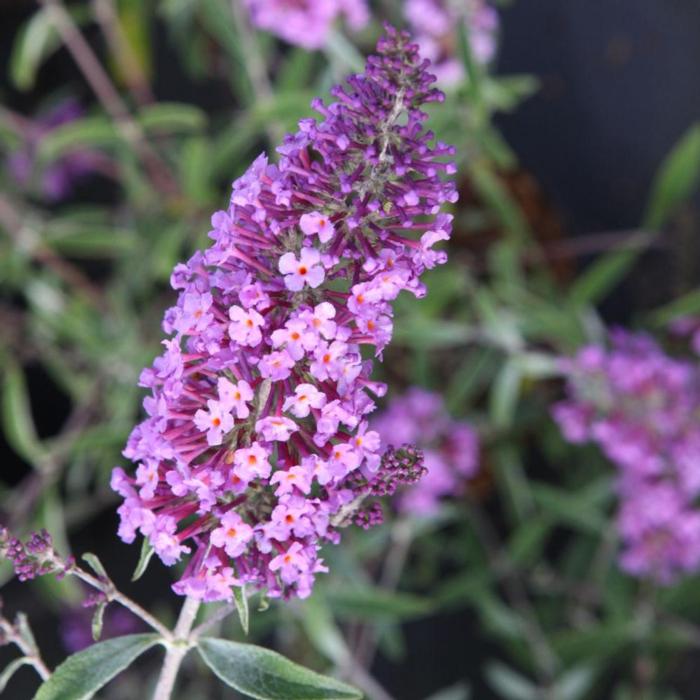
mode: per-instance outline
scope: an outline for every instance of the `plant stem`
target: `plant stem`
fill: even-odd
[[[36,671],[43,681],[47,680],[50,676],[51,672],[44,662],[36,645],[26,638],[18,631],[17,627],[3,617],[0,617],[0,628],[9,641],[15,644],[25,656],[29,663]]]
[[[139,605],[118,590],[110,580],[105,581],[92,575],[76,566],[74,566],[67,571],[68,574],[74,575],[92,587],[103,592],[109,601],[114,601],[126,608],[145,622],[162,636],[166,641],[170,641],[174,639],[174,634],[169,630],[153,616]]]
[[[190,647],[189,636],[201,601],[192,598],[187,598],[181,610],[173,635],[174,639],[168,644],[166,654],[157,685],[152,700],[170,700],[180,666]]]

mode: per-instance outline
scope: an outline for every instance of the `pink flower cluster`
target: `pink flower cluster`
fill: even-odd
[[[334,22],[340,17],[344,17],[351,29],[356,30],[362,29],[370,19],[366,0],[244,0],[250,15],[252,23],[259,29],[270,32],[287,42],[311,50],[319,49],[324,46]]]
[[[235,182],[229,208],[212,216],[212,246],[174,269],[171,281],[180,298],[164,317],[165,351],[141,376],[140,384],[152,391],[143,404],[149,417],[132,431],[124,455],[138,465],[134,476],[115,468],[111,486],[122,495],[120,537],[129,543],[141,532],[167,566],[191,554],[176,592],[206,600],[230,599],[233,586],[248,584],[273,596],[309,595],[317,572],[326,570],[318,554],[322,541],[338,542],[338,527],[353,522],[378,522],[375,504],[363,515],[363,500],[397,480],[411,481],[421,470],[419,453],[404,449],[382,456],[380,437],[365,420],[386,388],[371,379],[372,355],[379,357],[392,335],[392,302],[403,289],[421,298],[425,292],[419,275],[446,259],[433,245],[450,237],[451,216],[439,212],[443,203],[456,201],[455,185],[443,176],[454,172],[453,151],[424,129],[423,104],[443,99],[409,37],[388,28],[364,74],[350,77],[344,87],[333,88],[334,104],[313,103],[323,120],[302,119],[299,132],[284,139],[279,166],[271,165],[263,155]]]
[[[574,443],[594,440],[619,470],[618,488],[621,501],[618,526],[624,547],[621,557],[622,567],[632,574],[651,577],[662,583],[672,582],[680,575],[697,570],[700,565],[700,512],[695,503],[700,491],[700,424],[697,419],[700,409],[700,373],[696,365],[667,356],[649,336],[630,334],[619,330],[611,332],[611,347],[589,346],[581,349],[575,358],[562,361],[568,376],[568,399],[554,406],[553,414],[566,439]]]
[[[455,29],[457,22],[464,22],[474,57],[477,62],[485,64],[491,61],[496,53],[499,19],[496,10],[485,0],[462,0],[456,4],[446,0],[406,0],[404,7],[404,15],[412,32],[416,35],[422,54],[431,60],[439,84],[447,87],[461,82],[465,76],[464,65],[457,52],[458,40]]]
[[[479,464],[479,441],[476,432],[468,423],[453,419],[448,413],[440,395],[417,387],[412,387],[404,395],[393,398],[385,411],[372,420],[371,427],[378,432],[384,444],[414,444],[423,450],[426,474],[417,485],[403,490],[397,499],[400,511],[428,515],[438,511],[440,499],[461,494],[467,481],[476,474]]]

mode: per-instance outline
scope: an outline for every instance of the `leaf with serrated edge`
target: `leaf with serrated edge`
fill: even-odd
[[[71,656],[58,666],[50,678],[42,684],[34,698],[36,700],[87,700],[119,673],[128,667],[135,659],[160,641],[160,636],[153,634],[139,634],[119,637],[95,644]]]
[[[222,639],[204,638],[198,643],[198,650],[205,662],[222,681],[242,693],[257,700],[359,700],[363,697],[360,691],[346,684],[329,677],[323,676],[296,664],[275,652],[249,644],[243,644]]]

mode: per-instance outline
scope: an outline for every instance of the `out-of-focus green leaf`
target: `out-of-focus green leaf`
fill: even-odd
[[[62,125],[46,134],[42,139],[38,148],[38,160],[43,165],[49,164],[71,151],[87,148],[101,148],[119,146],[124,146],[123,140],[112,121],[105,116],[100,115],[79,119]]]
[[[138,121],[145,131],[156,134],[188,133],[204,129],[207,124],[207,116],[205,112],[194,105],[183,103],[166,103],[162,102],[142,108],[138,116]]]
[[[700,289],[696,289],[681,296],[669,303],[653,311],[649,316],[649,320],[651,324],[659,328],[663,328],[672,321],[687,316],[694,316],[700,314]]]
[[[424,616],[432,610],[433,606],[430,600],[411,594],[385,590],[380,588],[361,587],[363,588],[346,588],[339,590],[332,590],[328,592],[328,600],[335,614],[346,617],[361,619],[392,618],[405,619]]]
[[[573,283],[569,291],[569,300],[576,305],[596,304],[603,300],[624,278],[638,259],[642,251],[641,247],[610,252],[601,257],[587,267],[584,271]]]
[[[564,523],[582,531],[600,534],[608,525],[607,518],[605,514],[592,507],[581,499],[577,498],[577,494],[541,483],[531,482],[531,489],[537,504],[544,510],[556,518],[560,523]]]
[[[276,87],[276,91],[283,93],[296,90],[304,89],[310,82],[310,72],[314,62],[314,53],[301,48],[292,48],[281,67],[277,72]]]
[[[180,177],[185,194],[195,203],[201,205],[206,205],[210,200],[211,164],[209,143],[206,139],[199,137],[194,137],[187,140],[183,146],[180,162]]]
[[[329,677],[323,676],[290,661],[276,652],[249,644],[243,644],[223,639],[203,638],[198,643],[197,647],[204,661],[223,682],[247,696],[260,700],[361,700],[362,693],[348,685]]]
[[[335,622],[325,597],[322,597],[315,593],[312,597],[306,600],[303,605],[302,624],[311,642],[320,654],[332,661],[339,667],[343,667],[347,665],[351,655],[343,637]]]
[[[18,34],[13,46],[10,62],[10,76],[15,86],[21,90],[30,90],[35,84],[36,76],[42,62],[60,46],[60,38],[51,19],[47,8],[41,8],[32,15]]]
[[[73,655],[57,667],[49,679],[42,684],[33,700],[87,700],[119,673],[125,669],[139,656],[159,642],[159,636],[152,634],[140,634],[119,637],[94,644],[84,650]]]
[[[595,668],[591,666],[580,666],[569,670],[559,677],[552,687],[551,693],[552,697],[558,700],[580,700],[586,695],[593,685],[597,676],[597,672]]]
[[[493,689],[498,692],[504,700],[538,700],[541,696],[537,686],[523,676],[508,667],[502,663],[494,661],[488,664],[485,670],[486,678]]]
[[[522,370],[516,359],[509,359],[503,365],[501,370],[496,376],[490,398],[490,415],[494,425],[499,428],[506,428],[512,425],[520,393],[522,378]]]
[[[690,197],[698,188],[700,181],[700,124],[694,124],[682,137],[665,158],[655,176],[646,212],[643,219],[643,228],[651,230],[658,230],[665,225],[678,206]]]
[[[324,47],[331,60],[337,62],[342,73],[353,72],[362,72],[364,69],[364,59],[354,46],[344,35],[337,31],[333,30],[328,33],[327,39]]]
[[[464,683],[459,683],[443,689],[429,696],[426,700],[469,700],[471,694],[469,686]]]
[[[117,229],[101,226],[77,225],[73,226],[61,224],[54,225],[51,221],[47,227],[45,242],[55,251],[72,258],[105,258],[120,257],[136,248],[137,239],[133,231],[125,229]]]
[[[206,28],[220,43],[231,60],[232,64],[231,68],[227,73],[234,88],[245,104],[253,102],[253,90],[245,66],[247,59],[243,46],[236,30],[236,25],[229,6],[225,0],[200,0],[197,6],[203,23]]]
[[[46,452],[37,434],[31,410],[28,390],[24,374],[20,366],[11,361],[7,361],[4,370],[4,379],[2,387],[2,414],[4,434],[8,442],[15,452],[36,468],[41,468],[46,456]]]
[[[539,557],[545,545],[552,526],[549,518],[534,518],[525,521],[513,532],[508,543],[508,550],[513,561],[522,566],[532,563]]]
[[[484,100],[492,111],[512,112],[523,101],[533,95],[539,88],[540,84],[538,79],[531,75],[511,75],[495,77],[488,76],[483,80],[482,89]]]

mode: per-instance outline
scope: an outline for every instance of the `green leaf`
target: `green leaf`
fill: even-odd
[[[60,46],[60,39],[50,18],[50,13],[45,7],[34,13],[20,32],[15,40],[10,59],[10,76],[15,86],[21,90],[29,90],[34,86],[37,73],[42,62],[54,51]]]
[[[233,587],[234,602],[238,613],[242,628],[245,634],[248,635],[249,629],[249,612],[248,597],[246,592],[245,585]]]
[[[23,372],[20,366],[9,360],[4,367],[5,377],[3,384],[2,401],[2,417],[4,434],[11,447],[22,457],[35,467],[39,468],[45,456],[45,452],[40,443],[35,427],[30,405],[28,390]]]
[[[205,662],[222,681],[242,693],[257,700],[358,700],[363,697],[361,692],[342,682],[323,676],[290,661],[276,652],[252,645],[239,643],[223,639],[205,638],[199,641],[198,650]]]
[[[512,425],[519,397],[522,377],[521,367],[515,358],[505,363],[495,379],[490,397],[490,415],[495,426],[501,428],[507,428]]]
[[[95,644],[71,656],[58,666],[50,678],[42,684],[33,700],[88,700],[98,690],[131,664],[135,659],[160,641],[160,636],[153,634],[139,634],[119,637]]]
[[[194,105],[182,103],[170,103],[163,102],[145,107],[138,114],[138,121],[146,132],[173,134],[199,131],[205,128],[207,124],[207,116],[205,112]]]
[[[646,212],[643,219],[643,228],[658,231],[667,221],[681,203],[689,198],[697,189],[700,182],[700,124],[694,124],[682,137],[665,158],[655,176]]]
[[[430,600],[411,594],[385,590],[380,588],[368,587],[349,588],[328,592],[328,598],[331,608],[336,615],[346,617],[372,620],[379,618],[398,618],[402,619],[420,617],[430,613],[434,606]]]
[[[604,513],[585,501],[579,493],[555,488],[545,484],[531,482],[531,489],[536,501],[540,507],[554,516],[560,523],[565,523],[578,530],[598,535],[602,533],[606,527],[608,520]]]
[[[345,666],[349,661],[351,654],[329,608],[328,603],[321,594],[316,593],[304,602],[301,612],[301,620],[308,639],[320,654],[332,661],[339,667]]]
[[[492,662],[486,668],[486,676],[489,683],[505,700],[536,700],[541,696],[536,686],[530,681],[503,664],[499,662]]]
[[[126,229],[117,229],[107,226],[80,224],[76,225],[64,224],[56,225],[51,221],[46,231],[46,243],[57,252],[70,257],[79,258],[99,258],[120,257],[134,250],[137,244],[138,240],[133,231]]]
[[[154,550],[148,538],[144,537],[142,541],[142,545],[138,562],[131,580],[134,582],[138,580],[143,576],[154,553]]]
[[[123,141],[111,120],[103,116],[93,116],[73,121],[58,127],[45,135],[40,142],[38,150],[38,159],[41,165],[47,165],[73,150],[89,147],[95,148],[123,145]]]
[[[91,627],[92,637],[95,642],[99,640],[102,634],[104,615],[105,610],[107,606],[107,601],[103,601],[97,605],[91,621]]]
[[[678,318],[700,314],[700,289],[695,289],[677,298],[652,312],[649,316],[649,323],[659,328],[665,327],[672,321]]]
[[[98,557],[94,553],[87,552],[82,555],[83,560],[90,566],[97,575],[99,577],[104,580],[109,580],[108,575],[104,567]]]
[[[611,252],[599,258],[587,267],[572,285],[569,292],[569,298],[575,305],[596,304],[603,300],[622,280],[636,262],[644,248],[640,246]]]
[[[581,666],[576,668],[571,669],[563,674],[554,684],[551,691],[552,697],[558,700],[581,700],[590,689],[595,681],[597,673],[593,667],[589,666]]]
[[[328,33],[324,48],[332,62],[337,62],[344,73],[348,71],[362,72],[364,68],[364,59],[352,43],[340,32],[333,30]]]
[[[21,657],[16,659],[15,659],[6,666],[0,674],[0,693],[2,693],[13,676],[22,666],[30,664],[31,660],[27,657]]]

